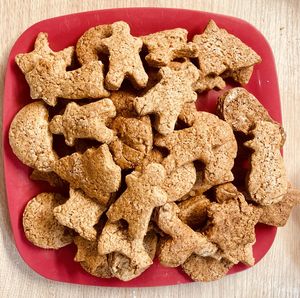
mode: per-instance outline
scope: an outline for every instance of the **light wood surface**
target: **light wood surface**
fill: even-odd
[[[221,13],[242,18],[250,22],[262,32],[270,43],[274,53],[277,67],[281,95],[284,126],[288,136],[285,148],[285,160],[291,182],[300,189],[300,90],[300,0],[220,0],[212,1],[206,0],[140,1],[112,0],[108,1],[92,0],[88,1],[76,0],[69,1],[57,0],[0,0],[0,95],[3,95],[4,76],[6,61],[11,47],[20,34],[31,25],[41,20],[61,15],[91,10],[119,7],[130,7],[145,6],[186,8]],[[295,208],[286,227],[279,229],[274,245],[264,259],[253,268],[239,274],[228,276],[222,280],[210,283],[195,283],[161,288],[121,289],[82,286],[59,283],[44,279],[30,269],[19,256],[12,237],[7,208],[3,178],[3,163],[1,159],[0,186],[1,195],[0,200],[1,207],[0,214],[0,297],[150,297],[258,297],[300,297],[300,207]]]

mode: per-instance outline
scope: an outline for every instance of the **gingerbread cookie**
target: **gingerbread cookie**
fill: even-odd
[[[70,196],[68,200],[62,205],[55,207],[53,211],[55,217],[58,221],[61,224],[75,230],[82,237],[88,240],[92,241],[96,240],[97,232],[94,227],[98,222],[101,216],[106,209],[105,207],[100,205],[98,202],[84,194],[81,190],[77,190],[70,188]]]
[[[234,71],[230,70],[228,70],[221,74],[221,77],[225,79],[227,78],[231,78],[242,85],[244,85],[248,84],[252,75],[254,68],[255,67],[251,66],[249,67],[245,67]]]
[[[197,44],[199,51],[198,57],[200,68],[204,75],[212,74],[219,75],[227,70],[234,71],[240,70],[242,68],[250,67],[262,61],[261,60],[260,56],[253,50],[236,37],[230,34],[224,29],[220,29],[213,20],[211,20],[202,34],[193,36],[193,42]]]
[[[182,266],[183,271],[188,275],[195,281],[200,281],[205,282],[214,281],[219,279],[225,276],[230,269],[234,264],[231,262],[225,259],[218,260],[214,258],[210,257],[202,257],[194,254],[190,256]]]
[[[123,169],[134,168],[141,163],[145,156],[151,151],[153,143],[153,138],[151,122],[150,118],[147,116],[141,117],[140,119],[134,118],[125,118],[119,115],[113,122],[111,127],[116,133],[117,139],[113,141],[110,145],[114,158],[115,162]]]
[[[251,169],[246,180],[246,184],[247,190],[252,200],[262,205],[267,205],[277,203],[282,200],[283,196],[287,193],[288,183],[286,172],[283,159],[280,153],[280,149],[282,142],[282,138],[280,126],[271,122],[259,121],[251,132],[254,137],[253,139],[243,144],[253,150],[250,160]]]
[[[76,255],[74,259],[75,261],[80,263],[81,267],[90,274],[97,277],[106,278],[111,278],[112,276],[109,265],[107,260],[108,256],[106,255],[100,255],[98,252],[98,245],[97,241],[90,241],[83,238],[79,236],[74,237],[74,242],[77,247],[77,251]]]
[[[132,237],[128,235],[128,231],[120,222],[116,223],[112,223],[108,221],[105,226],[99,238],[98,245],[98,251],[100,255],[106,255],[112,253],[118,253],[128,258],[131,261],[125,263],[129,263],[130,269],[122,271],[122,267],[120,271],[115,267],[113,274],[118,276],[119,279],[126,281],[138,276],[143,272],[153,263],[144,246],[143,241],[144,237],[132,239]],[[113,260],[110,261],[116,265],[117,262]],[[123,276],[122,272],[125,273]]]
[[[159,208],[157,219],[157,223],[160,229],[166,234],[170,235],[171,239],[167,238],[161,240],[159,248],[158,256],[161,264],[170,267],[176,267],[184,263],[188,257],[195,253],[202,256],[210,256],[217,252],[217,247],[213,244],[202,234],[194,231],[187,225],[182,222],[178,217],[179,209],[175,203],[168,203]]]
[[[239,262],[249,265],[254,265],[255,262],[252,251],[252,246],[255,242],[255,230],[254,228],[258,221],[261,215],[261,211],[247,203],[241,193],[239,196],[231,200],[225,201],[221,204],[217,203],[212,203],[208,208],[208,213],[209,223],[205,233],[209,240],[217,245],[222,252],[222,256],[231,262],[236,264]]]
[[[71,187],[75,189],[80,187],[90,198],[96,198],[102,205],[106,205],[112,193],[116,192],[119,189],[121,181],[121,169],[114,162],[111,154],[107,145],[105,143],[97,149],[93,148],[86,150],[83,154],[77,153],[62,158],[57,161],[54,166],[54,171],[63,179],[69,182]]]
[[[111,28],[112,32],[110,37],[103,39],[102,43],[104,50],[109,56],[109,70],[106,76],[105,81],[107,88],[111,90],[119,90],[124,79],[127,77],[136,88],[142,88],[146,86],[148,80],[148,76],[144,69],[139,53],[141,51],[143,43],[141,38],[133,37],[130,33],[130,28],[128,24],[122,21],[112,23]]]
[[[40,193],[29,201],[26,206],[23,215],[23,226],[26,237],[30,242],[39,247],[47,249],[58,249],[72,243],[73,238],[69,231],[54,218],[53,209],[57,206],[63,203],[65,200],[60,194],[50,193]]]
[[[76,46],[76,52],[79,63],[82,65],[86,64],[90,62],[99,60],[98,58],[98,54],[104,51],[102,40],[109,37],[112,33],[112,29],[110,24],[103,24],[105,25],[100,25],[91,28],[84,33],[78,40]]]
[[[187,42],[187,30],[182,28],[175,28],[177,29],[166,30],[147,35],[142,37],[143,43],[147,47],[148,53],[145,58],[148,64],[153,67],[160,67],[168,65],[171,61],[177,58],[193,57],[197,57],[198,51],[196,44],[191,42]]]
[[[9,133],[9,143],[15,155],[26,165],[43,172],[50,172],[54,163],[58,158],[52,147],[53,143],[52,135],[49,130],[48,113],[47,109],[42,101],[38,101],[27,105],[20,110],[15,116],[10,126]]]
[[[112,204],[106,214],[110,221],[115,222],[123,218],[128,224],[128,235],[134,239],[142,239],[146,233],[153,209],[166,203],[168,197],[167,193],[163,190],[162,186],[166,175],[164,167],[160,164],[152,163],[145,167],[142,172],[135,171],[125,177],[127,188],[123,194]]]
[[[161,79],[154,87],[147,91],[145,95],[136,99],[135,107],[139,115],[155,114],[156,118],[155,124],[154,126],[159,133],[165,135],[169,134],[174,130],[175,124],[182,108],[184,103],[193,102],[197,100],[197,95],[193,90],[192,86],[199,76],[199,71],[191,62],[181,63],[181,67],[177,66],[173,69],[169,67],[162,67],[159,72]]]
[[[73,146],[76,138],[87,138],[96,140],[103,143],[110,143],[114,138],[114,132],[107,127],[107,122],[111,119],[116,116],[116,110],[113,103],[110,99],[106,98],[99,101],[81,106],[73,102],[68,104],[63,114],[54,116],[49,126],[51,132],[55,134],[64,134],[66,145]]]

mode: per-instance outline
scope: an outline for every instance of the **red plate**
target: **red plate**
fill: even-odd
[[[29,180],[30,169],[19,161],[13,154],[8,141],[8,132],[10,124],[15,114],[25,105],[31,102],[28,86],[23,75],[14,62],[16,54],[32,51],[35,38],[40,31],[48,32],[50,44],[53,50],[57,51],[76,43],[77,39],[89,28],[98,25],[123,20],[129,23],[132,30],[132,34],[137,36],[151,33],[161,30],[179,27],[186,28],[189,32],[189,37],[202,32],[210,19],[214,19],[216,23],[238,37],[257,52],[262,57],[263,62],[255,67],[250,83],[245,87],[260,100],[275,120],[281,122],[281,113],[279,92],[275,66],[271,48],[261,33],[248,23],[242,20],[227,16],[204,12],[178,9],[142,8],[119,9],[103,10],[69,15],[41,21],[28,29],[21,35],[11,50],[7,66],[3,107],[3,136],[5,177],[8,203],[12,228],[17,248],[24,261],[36,272],[47,278],[59,281],[91,285],[121,287],[133,287],[169,285],[192,282],[180,269],[172,269],[161,266],[157,261],[139,277],[129,282],[123,282],[116,279],[107,280],[94,277],[82,270],[79,264],[73,261],[76,250],[75,246],[71,245],[57,251],[40,249],[32,245],[26,240],[22,227],[22,213],[27,202],[34,196],[41,192],[51,190],[44,184]],[[257,262],[265,255],[272,245],[276,232],[276,228],[263,225],[258,225],[256,229],[257,240],[254,246],[254,255]],[[219,93],[215,91],[211,91],[202,96],[198,102],[198,108],[211,111],[214,109],[215,101]],[[230,274],[247,269],[245,265],[237,265],[231,269]]]

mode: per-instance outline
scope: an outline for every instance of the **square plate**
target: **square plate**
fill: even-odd
[[[121,9],[100,10],[63,16],[42,21],[29,28],[21,35],[12,48],[7,65],[3,106],[3,153],[7,196],[12,228],[17,248],[22,258],[34,271],[47,278],[58,281],[90,285],[121,287],[137,287],[170,285],[191,282],[191,279],[178,268],[168,268],[161,266],[156,259],[153,265],[139,277],[129,282],[123,282],[114,278],[107,280],[94,277],[85,272],[78,263],[73,261],[76,251],[75,245],[70,245],[57,251],[40,249],[27,241],[24,234],[22,224],[22,213],[27,202],[34,196],[43,191],[51,191],[50,187],[43,183],[29,180],[30,169],[19,161],[14,155],[9,145],[8,138],[8,132],[10,124],[15,114],[25,105],[31,102],[28,86],[23,75],[14,61],[16,54],[31,51],[36,37],[39,32],[48,32],[50,45],[53,50],[57,51],[71,45],[75,45],[78,38],[89,28],[101,24],[111,23],[122,19],[130,24],[132,35],[140,36],[162,30],[179,27],[186,28],[189,32],[189,39],[195,34],[202,33],[209,20],[213,19],[219,27],[224,28],[238,37],[257,52],[262,58],[263,62],[255,67],[250,83],[245,87],[258,98],[276,121],[281,122],[281,116],[280,101],[277,78],[273,55],[269,45],[261,33],[251,25],[243,20],[227,16],[204,12],[178,9],[156,8],[125,8]],[[256,228],[257,241],[254,247],[254,255],[257,263],[266,254],[273,242],[276,232],[276,228],[259,224]],[[215,109],[216,99],[220,92],[211,91],[199,96],[197,104],[198,109],[211,111]],[[245,265],[240,264],[233,267],[229,273],[235,273],[247,269]]]

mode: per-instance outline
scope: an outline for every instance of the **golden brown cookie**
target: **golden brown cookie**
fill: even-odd
[[[197,44],[199,51],[198,57],[200,68],[204,75],[213,74],[218,75],[229,69],[229,70],[234,71],[238,70],[242,68],[249,67],[262,61],[259,55],[235,36],[230,34],[224,29],[220,29],[213,20],[211,20],[202,34],[193,36],[193,42]]]
[[[51,132],[55,134],[64,134],[66,145],[73,146],[76,138],[83,138],[94,139],[103,143],[110,143],[114,138],[114,132],[107,127],[107,122],[111,119],[116,116],[116,110],[113,103],[110,99],[107,98],[88,104],[80,106],[73,102],[68,104],[63,114],[54,116],[49,126]]]
[[[174,129],[176,122],[184,103],[193,102],[197,100],[197,95],[193,90],[192,86],[199,76],[199,71],[191,62],[181,63],[181,67],[176,66],[176,70],[169,67],[164,67],[160,69],[159,74],[161,76],[161,80],[149,90],[148,90],[144,96],[136,98],[135,107],[139,115],[154,114],[156,118],[154,126],[159,133],[165,135],[171,133]]]
[[[226,183],[216,186],[214,189],[215,194],[215,198],[218,203],[222,203],[231,199],[233,199],[239,196],[240,194],[240,193],[235,186],[231,183]]]
[[[145,116],[140,118],[125,118],[121,116],[117,116],[114,120],[111,127],[116,132],[117,138],[110,144],[110,148],[113,154],[114,159],[116,163],[123,169],[134,168],[140,164],[147,154],[151,151],[153,143],[153,138],[151,122],[149,116]]]
[[[82,154],[76,152],[69,156],[63,157],[56,162],[54,166],[54,171],[63,179],[69,182],[71,187],[75,189],[80,188],[91,198],[96,198],[102,205],[106,205],[112,193],[116,192],[119,189],[121,181],[121,169],[114,162],[111,154],[107,145],[105,144],[96,149],[92,148],[87,150]]]
[[[221,77],[225,79],[227,78],[231,78],[242,85],[244,85],[248,84],[252,75],[254,68],[255,67],[251,66],[249,67],[245,67],[234,71],[230,70],[228,70],[221,74]]]
[[[30,53],[17,55],[16,60],[24,74],[30,88],[30,94],[33,99],[41,98],[48,104],[52,106],[56,105],[58,97],[70,99],[95,98],[100,98],[109,96],[109,92],[104,89],[103,84],[103,64],[99,61],[93,61],[84,65],[80,68],[72,71],[67,71],[65,68],[71,64],[74,47],[68,48],[56,55],[49,47],[46,33],[40,33],[37,38],[34,51]]]
[[[40,193],[29,201],[26,206],[23,215],[23,226],[26,237],[30,242],[39,247],[47,249],[58,249],[72,243],[73,238],[69,231],[54,218],[53,209],[57,206],[63,203],[65,200],[60,194],[50,193]]]
[[[126,281],[130,280],[138,276],[142,273],[141,269],[137,270],[136,271],[136,267],[131,265],[131,259],[120,253],[115,252],[108,255],[108,260],[111,272],[112,272],[113,276]],[[155,256],[157,241],[157,237],[156,232],[152,230],[148,231],[144,239],[143,244],[146,251],[150,258],[153,260]]]
[[[112,91],[110,97],[116,109],[116,111],[117,115],[126,118],[131,118],[138,117],[138,115],[135,109],[134,102],[135,104],[136,93],[131,90],[119,90],[117,91]]]
[[[105,53],[109,54],[109,70],[106,76],[105,81],[106,85],[109,90],[119,90],[124,79],[127,77],[136,88],[142,88],[146,86],[148,80],[148,76],[144,69],[139,53],[141,51],[143,43],[141,38],[133,37],[130,33],[130,28],[128,24],[122,21],[112,23],[111,28],[112,32],[110,37],[101,40]]]
[[[26,165],[43,172],[50,172],[54,163],[58,158],[52,147],[53,142],[52,135],[49,130],[48,113],[47,109],[42,101],[38,101],[29,104],[22,108],[15,116],[10,126],[9,135],[9,143],[15,155]]]
[[[80,190],[70,189],[69,199],[65,203],[54,208],[53,212],[55,217],[58,221],[61,224],[75,230],[82,237],[88,240],[92,241],[96,240],[97,232],[94,227],[98,222],[101,216],[107,208],[101,205],[95,200],[89,197]]]
[[[165,192],[167,193],[168,197],[168,202],[173,202],[179,200],[191,190],[196,180],[196,170],[194,164],[191,162],[179,167],[174,170],[168,175],[167,176],[164,182],[162,187]]]
[[[199,160],[204,164],[203,176],[199,178],[203,179],[200,184],[203,189],[198,192],[203,192],[212,186],[234,180],[231,170],[233,166],[237,151],[237,146],[234,134],[231,128],[226,122],[221,120],[216,116],[212,114],[204,112],[198,112],[194,109],[189,113],[184,113],[185,107],[179,118],[191,127],[175,131],[165,136],[156,136],[154,145],[167,148],[170,152],[163,162],[163,164],[169,173],[174,169],[192,161]]]
[[[44,172],[34,169],[31,174],[30,177],[30,179],[37,181],[45,181],[49,183],[49,185],[53,186],[54,187],[62,187],[67,183],[61,179],[55,172]]]
[[[205,232],[209,240],[218,246],[222,252],[222,256],[231,262],[236,264],[239,262],[249,265],[254,265],[255,261],[252,252],[252,246],[255,242],[255,230],[254,228],[258,221],[262,212],[253,206],[247,204],[242,194],[241,194],[236,198],[231,200],[225,201],[221,204],[217,203],[212,203],[208,208],[208,212],[209,224]]]
[[[172,29],[161,31],[151,34],[142,37],[143,43],[147,47],[148,53],[145,58],[147,62],[150,66],[156,67],[160,67],[168,65],[171,61],[177,58],[193,57],[197,57],[198,53],[197,46],[191,42],[187,42],[187,38],[188,30],[181,28]]]
[[[200,281],[205,282],[214,281],[219,279],[225,276],[229,270],[234,264],[231,262],[225,259],[218,260],[214,258],[210,257],[202,257],[194,254],[187,259],[187,260],[182,266],[183,271],[188,275],[195,281]]]
[[[188,257],[195,253],[202,256],[209,256],[215,254],[218,248],[206,238],[203,234],[194,231],[187,225],[182,222],[178,217],[180,211],[178,207],[175,203],[168,203],[159,208],[157,218],[157,223],[159,227],[163,232],[172,238],[166,237],[161,239],[158,251],[158,256],[161,264],[170,267],[176,267],[184,263]]]
[[[128,234],[128,230],[120,222],[116,223],[112,223],[108,221],[105,226],[99,238],[98,245],[98,250],[99,254],[104,255],[112,253],[118,253],[128,258],[130,261],[128,262],[126,258],[124,258],[127,264],[130,263],[130,268],[127,268],[129,270],[124,270],[125,268],[121,268],[121,272],[116,269],[118,268],[114,268],[114,274],[120,279],[126,281],[136,277],[146,270],[149,266],[153,263],[144,246],[143,241],[144,237],[132,239]],[[111,260],[112,262],[115,260]]]
[[[259,121],[251,132],[254,137],[253,139],[243,144],[253,150],[250,160],[250,164],[251,168],[247,178],[246,179],[246,188],[252,200],[262,205],[267,205],[279,202],[287,192],[288,182],[283,159],[280,152],[280,148],[282,143],[282,136],[280,126],[271,122]]]
[[[108,264],[107,255],[100,255],[98,252],[98,245],[97,241],[90,241],[83,238],[79,236],[74,237],[74,242],[77,247],[77,252],[74,261],[79,262],[82,268],[90,274],[98,277],[105,278],[111,278],[112,276],[110,269]]]
[[[153,148],[145,157],[142,162],[134,169],[137,171],[143,172],[141,171],[148,165],[152,163],[161,163],[163,160],[163,155],[157,148]]]
[[[198,195],[200,196],[195,196],[188,199],[179,203],[178,206],[180,210],[178,214],[178,218],[184,223],[186,224],[193,229],[197,229],[202,226],[204,225],[207,220],[207,210],[210,205],[210,200],[204,195]]]
[[[81,65],[86,64],[92,61],[98,61],[98,54],[104,51],[103,47],[102,40],[112,35],[112,29],[110,24],[103,24],[105,25],[100,25],[91,28],[84,33],[78,40],[76,46],[76,52],[78,60]]]
[[[200,70],[200,75],[198,79],[193,85],[193,89],[199,93],[210,90],[215,89],[219,90],[225,88],[226,84],[222,77],[214,75],[203,75]]]
[[[224,120],[231,125],[234,131],[242,132],[248,135],[258,121],[262,121],[275,122],[271,117],[268,112],[259,101],[255,96],[250,93],[245,89],[240,87],[236,87],[226,91],[223,95],[218,98],[217,108],[217,112],[220,117]]]
[[[111,222],[115,222],[121,219],[125,220],[128,224],[128,235],[134,239],[143,239],[147,231],[153,209],[166,203],[168,198],[167,194],[162,187],[166,175],[164,167],[159,164],[153,163],[144,168],[142,173],[135,171],[125,177],[127,188],[119,198],[110,207],[106,214]]]
[[[294,188],[290,185],[288,188],[287,192],[283,197],[283,198],[280,202],[265,206],[257,206],[262,212],[259,222],[262,223],[273,226],[281,227],[286,224],[289,217],[294,206],[300,204],[300,191]]]

